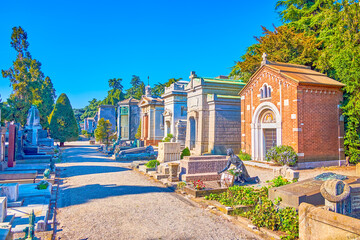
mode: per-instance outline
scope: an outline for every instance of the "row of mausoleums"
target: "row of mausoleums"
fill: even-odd
[[[344,161],[343,138],[343,122],[339,106],[342,100],[342,90],[343,84],[332,79],[305,66],[282,63],[268,62],[265,54],[261,66],[246,84],[239,80],[229,79],[223,76],[212,78],[199,77],[192,71],[189,82],[183,81],[176,82],[166,89],[161,98],[152,97],[150,86],[146,86],[146,93],[140,101],[133,99],[128,99],[119,103],[118,112],[118,134],[121,140],[134,140],[139,124],[141,129],[141,139],[147,145],[155,145],[170,133],[174,136],[173,141],[180,142],[183,147],[189,147],[193,155],[212,154],[224,154],[227,148],[233,148],[235,152],[243,151],[251,154],[254,160],[264,161],[267,150],[276,145],[290,145],[298,153],[300,165],[317,163],[322,166],[327,165],[334,165]]]

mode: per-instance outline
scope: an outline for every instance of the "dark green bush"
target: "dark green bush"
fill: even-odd
[[[160,165],[160,162],[157,160],[151,160],[144,165],[148,168],[154,168],[159,165]]]
[[[188,147],[187,147],[184,149],[183,150],[181,154],[181,158],[182,160],[184,156],[190,156],[191,155],[190,151]]]

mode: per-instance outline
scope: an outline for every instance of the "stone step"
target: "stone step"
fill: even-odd
[[[187,181],[185,182],[201,180],[202,181],[215,181],[220,180],[221,176],[222,175],[217,174],[217,172],[209,172],[211,173],[206,173],[188,174],[184,174],[180,176],[181,181]]]
[[[165,179],[166,179],[171,175],[167,174],[163,174],[157,173],[153,175],[154,178],[158,180]]]
[[[52,161],[49,159],[27,159],[25,160],[17,160],[16,163],[23,164],[33,164],[46,163],[48,164]]]
[[[221,155],[205,155],[203,156],[186,156],[182,159],[185,160],[195,160],[199,161],[206,160],[222,160],[222,159],[226,160],[227,158],[227,156]]]
[[[37,174],[37,171],[30,170],[32,171],[6,171],[0,172],[0,180],[9,180],[26,179],[35,179],[38,173]]]

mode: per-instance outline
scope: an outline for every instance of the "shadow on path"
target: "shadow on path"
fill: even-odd
[[[77,165],[75,166],[71,166],[61,167],[61,177],[70,177],[86,175],[104,173],[110,173],[128,171],[131,169],[121,167],[111,166],[97,166],[81,165]]]
[[[64,198],[60,207],[60,208],[65,207],[86,203],[90,200],[97,199],[101,199],[114,196],[133,195],[151,193],[160,192],[158,193],[165,192],[174,192],[167,188],[158,187],[154,186],[132,186],[126,185],[118,186],[114,184],[107,185],[93,184],[89,185],[73,188],[66,188],[62,190]]]

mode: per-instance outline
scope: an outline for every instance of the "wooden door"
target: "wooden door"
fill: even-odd
[[[265,150],[265,154],[266,154],[268,150],[277,145],[276,136],[276,129],[264,129]]]

